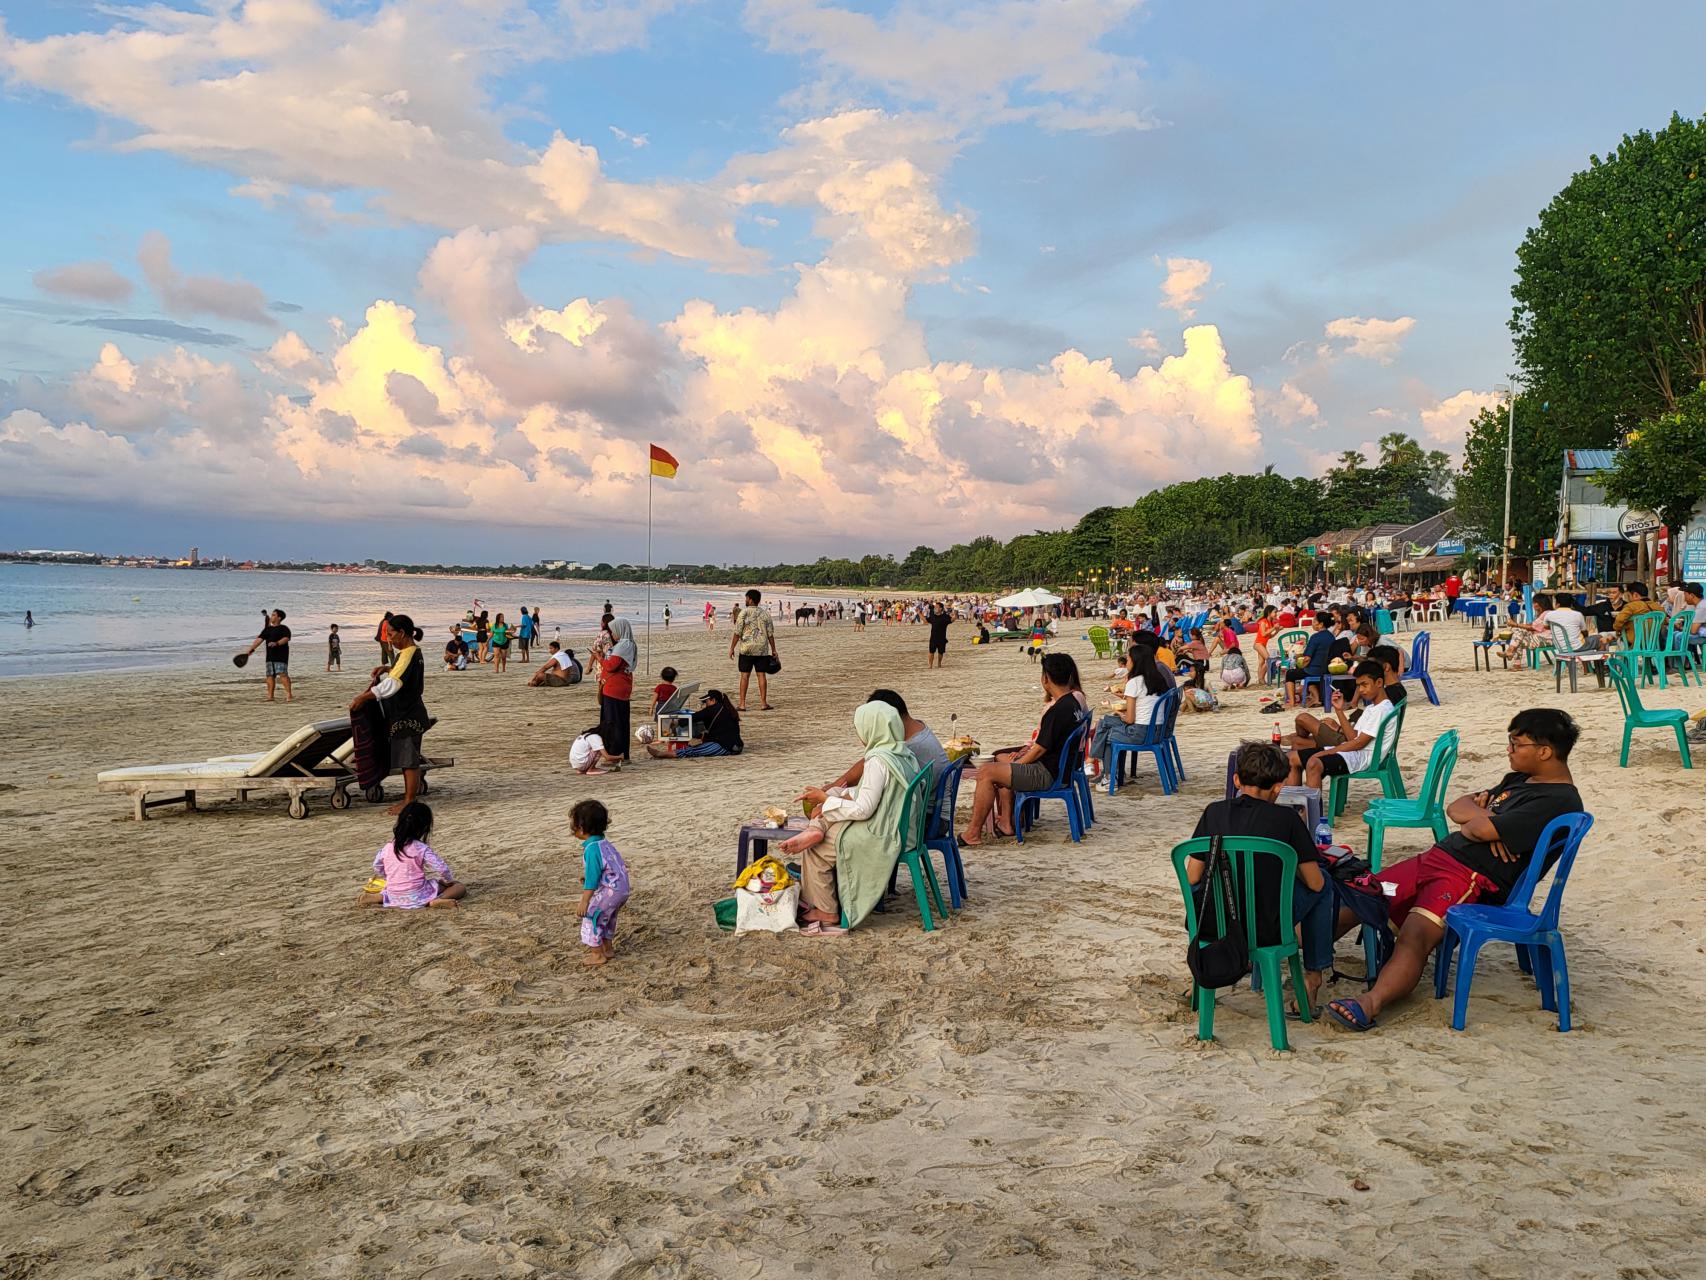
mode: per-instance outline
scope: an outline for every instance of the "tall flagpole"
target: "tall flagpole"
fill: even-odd
[[[646,638],[645,675],[650,676],[650,657],[652,605],[651,594],[652,562],[652,497],[654,477],[648,458],[648,512],[646,558],[647,577],[646,584]]]

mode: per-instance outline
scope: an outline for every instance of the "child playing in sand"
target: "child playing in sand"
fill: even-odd
[[[606,836],[609,816],[605,806],[596,800],[583,800],[571,809],[571,828],[574,836],[583,840],[583,890],[578,910],[582,943],[590,949],[583,961],[589,965],[604,965],[613,953],[617,916],[630,894],[629,874],[622,856]]]
[[[341,671],[341,641],[338,630],[338,625],[334,623],[329,626],[328,643],[328,652],[326,668],[328,672],[335,668]]]
[[[454,907],[466,896],[467,886],[456,881],[449,865],[426,843],[433,825],[433,815],[429,805],[414,801],[404,805],[397,816],[392,839],[377,854],[373,863],[374,878],[381,882],[376,891],[373,880],[361,894],[360,905],[411,909],[425,907]]]
[[[601,774],[621,767],[621,757],[608,751],[599,731],[599,726],[594,725],[575,739],[570,748],[570,765],[579,774]]]

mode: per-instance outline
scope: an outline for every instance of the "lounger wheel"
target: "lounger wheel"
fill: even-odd
[[[332,792],[329,801],[331,808],[341,811],[348,808],[352,802],[346,787],[337,787]]]
[[[294,819],[305,819],[308,815],[308,808],[305,797],[298,795],[293,795],[290,800],[288,811],[290,817]]]
[[[383,785],[375,785],[364,790],[364,798],[371,803],[380,803],[385,799]]]
[[[418,794],[424,796],[430,792],[430,784],[423,772],[418,789]]]

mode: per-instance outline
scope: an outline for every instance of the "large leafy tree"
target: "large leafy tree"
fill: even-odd
[[[1664,130],[1629,135],[1606,157],[1595,156],[1548,205],[1519,248],[1512,325],[1518,357],[1531,385],[1544,386],[1578,446],[1608,445],[1654,415],[1675,411],[1678,401],[1706,378],[1706,121],[1673,116]]]
[[[1674,411],[1660,415],[1630,433],[1603,485],[1607,494],[1614,501],[1654,512],[1668,529],[1678,528],[1689,520],[1696,506],[1706,499],[1706,386],[1680,397]]]

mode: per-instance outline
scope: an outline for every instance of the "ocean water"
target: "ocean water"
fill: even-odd
[[[539,608],[545,640],[560,626],[565,641],[580,649],[595,634],[606,599],[643,634],[646,609],[645,585],[592,584],[507,578],[447,578],[221,570],[130,569],[63,565],[0,563],[0,677],[203,663],[229,665],[230,656],[255,638],[266,609],[283,608],[292,632],[292,666],[305,671],[324,666],[328,624],[338,623],[347,665],[371,665],[379,656],[372,636],[385,611],[409,614],[425,634],[423,646],[433,653],[443,646],[450,625],[478,600],[493,616],[502,611],[514,625],[523,606]],[[705,601],[715,604],[722,629],[740,591],[653,583],[651,602],[654,629],[661,628],[663,606],[670,605],[673,627],[699,626]],[[33,612],[37,626],[23,626],[26,609]]]

